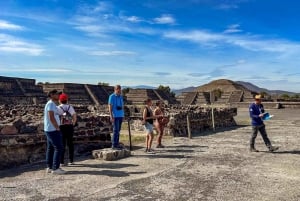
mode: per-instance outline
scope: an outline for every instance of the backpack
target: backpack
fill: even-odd
[[[63,115],[60,116],[61,124],[62,125],[72,125],[72,118],[73,120],[72,116],[69,111],[70,105],[69,105],[67,110],[64,110],[63,107],[60,106],[60,108],[64,111]]]

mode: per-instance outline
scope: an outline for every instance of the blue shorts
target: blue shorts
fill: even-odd
[[[145,126],[144,124],[145,131],[146,129],[147,134],[152,133],[153,133],[153,124],[150,124],[149,122],[146,122]]]

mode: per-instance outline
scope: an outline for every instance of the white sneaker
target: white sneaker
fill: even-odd
[[[65,166],[64,163],[61,163],[60,165],[61,167]]]
[[[48,168],[46,168],[46,173],[51,173],[52,172],[52,168],[51,170],[48,166]]]
[[[70,162],[69,161],[68,166],[71,166],[75,164],[72,162]]]
[[[65,171],[60,168],[57,169],[52,171],[52,174],[64,174],[67,172]]]

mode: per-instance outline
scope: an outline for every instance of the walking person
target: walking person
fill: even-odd
[[[60,160],[63,146],[62,143],[62,135],[60,131],[59,124],[60,126],[59,112],[56,103],[58,102],[59,94],[57,90],[52,90],[48,92],[49,101],[46,104],[44,108],[44,131],[47,139],[47,143],[46,158],[47,168],[46,172],[48,173],[59,174],[63,174],[66,172],[60,168]]]
[[[267,135],[264,122],[263,123],[263,118],[265,111],[262,103],[262,99],[261,95],[256,95],[255,98],[255,102],[251,104],[250,103],[249,110],[250,116],[252,120],[251,119],[252,129],[252,135],[250,139],[250,152],[258,152],[258,151],[255,147],[255,140],[257,136],[258,131],[259,131],[263,139],[265,144],[270,152],[272,152],[278,150],[279,147],[272,146],[270,141]]]
[[[59,99],[60,104],[57,109],[59,109],[61,114],[60,117],[60,121],[61,125],[59,126],[61,131],[62,135],[63,148],[60,161],[62,167],[64,164],[64,159],[66,147],[66,144],[68,148],[69,160],[68,165],[73,165],[74,159],[74,144],[73,140],[74,132],[74,127],[77,121],[77,116],[73,106],[69,104],[68,103],[68,97],[65,93],[61,93],[63,94],[60,94]]]
[[[164,145],[162,145],[162,139],[165,127],[168,122],[168,118],[164,116],[164,110],[163,106],[162,101],[157,101],[156,104],[156,108],[154,110],[154,116],[160,116],[155,120],[154,125],[158,133],[157,140],[157,144],[156,148],[164,148]]]
[[[150,147],[152,147],[153,137],[154,137],[153,130],[153,125],[154,119],[163,116],[161,115],[154,116],[151,108],[152,104],[152,100],[150,98],[145,100],[145,106],[143,110],[143,116],[142,114],[144,127],[146,131],[146,148],[145,152],[150,154],[154,154],[155,153],[153,149]]]
[[[120,85],[116,85],[114,88],[114,93],[113,93],[109,96],[108,105],[109,112],[110,116],[110,121],[112,122],[113,126],[112,146],[112,149],[123,149],[123,146],[120,146],[119,141],[120,132],[124,115],[124,104],[123,97],[121,94],[121,87]]]

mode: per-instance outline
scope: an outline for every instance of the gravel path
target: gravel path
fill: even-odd
[[[165,141],[166,148],[160,149],[153,155],[144,153],[142,147],[132,152],[133,156],[117,161],[110,162],[84,158],[79,159],[74,166],[64,168],[68,171],[66,175],[53,175],[45,173],[44,165],[26,166],[9,170],[0,171],[0,200],[85,200],[89,201],[100,200],[133,200],[140,201],[161,200],[172,201],[176,200],[239,201],[267,201],[271,200],[290,201],[300,201],[300,126],[299,111],[283,109],[281,110],[271,110],[270,113],[275,115],[272,120],[266,121],[268,134],[274,145],[280,146],[280,150],[275,153],[268,153],[260,135],[257,139],[257,148],[261,151],[257,153],[249,153],[248,144],[251,131],[251,126],[242,126],[203,136],[195,136],[191,139],[183,138],[176,138]],[[240,109],[236,118],[239,121],[244,122],[248,120],[248,114],[246,109]]]

